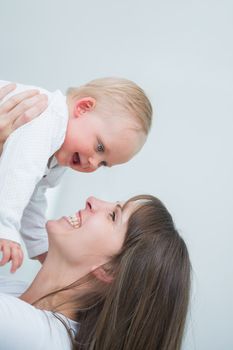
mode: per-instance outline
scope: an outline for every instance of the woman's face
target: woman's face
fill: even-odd
[[[132,212],[135,205],[134,203],[128,203],[127,207],[122,210],[123,203],[111,203],[100,200],[90,196],[86,202],[85,208],[79,211],[70,217],[63,217],[57,220],[47,222],[47,228],[50,246],[48,250],[56,250],[65,261],[74,264],[82,264],[90,268],[94,268],[107,262],[109,258],[119,252],[124,241],[128,220]]]

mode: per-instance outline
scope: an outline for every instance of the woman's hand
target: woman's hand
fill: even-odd
[[[9,135],[16,129],[26,123],[30,121],[42,113],[47,107],[48,102],[46,94],[40,94],[38,90],[29,90],[24,92],[17,94],[13,96],[0,105],[0,156],[1,154],[3,145]],[[11,92],[16,88],[16,84],[8,84],[0,89],[0,102],[7,94]]]

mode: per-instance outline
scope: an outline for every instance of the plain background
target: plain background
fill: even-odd
[[[232,122],[233,54],[232,44],[233,24],[233,3],[229,0],[164,1],[144,0],[54,1],[9,0],[0,2],[0,78],[40,86],[52,91],[59,88],[64,92],[69,86],[82,84],[94,78],[106,76],[121,76],[134,80],[146,90],[153,104],[155,112],[154,124],[145,147],[130,163],[110,169],[100,169],[96,174],[79,174],[69,171],[58,189],[50,191],[48,218],[71,213],[83,206],[87,196],[92,195],[109,200],[120,200],[139,193],[152,193],[163,200],[173,215],[177,226],[188,245],[193,268],[193,287],[186,335],[183,346],[183,350],[233,350],[233,288],[232,277],[233,267],[232,248],[233,218],[232,214],[233,202]],[[29,281],[38,269],[38,264],[26,260],[25,265],[12,278],[22,278]],[[9,266],[1,268],[1,273],[9,274]]]

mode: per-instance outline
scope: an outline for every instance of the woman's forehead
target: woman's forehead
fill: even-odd
[[[130,208],[135,208],[135,209],[141,206],[149,200],[140,198],[136,199],[132,198],[133,199],[130,199],[126,201],[117,201],[116,204],[120,205],[123,210],[125,210],[125,208],[132,207]]]
[[[137,209],[142,205],[142,201],[140,200],[131,200],[131,199],[127,201],[117,202],[120,206],[122,210],[125,214],[130,215]]]

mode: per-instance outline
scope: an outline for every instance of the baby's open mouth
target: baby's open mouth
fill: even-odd
[[[75,152],[73,156],[73,164],[76,165],[80,165],[80,160],[79,153],[77,152]]]

